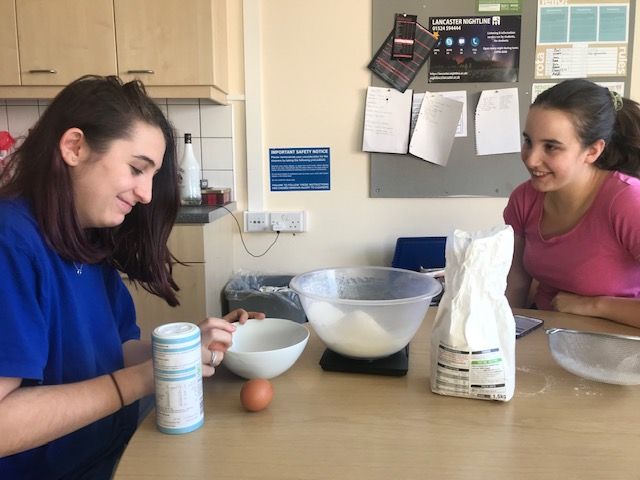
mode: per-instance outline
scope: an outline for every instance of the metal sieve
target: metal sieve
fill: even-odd
[[[601,333],[553,328],[546,331],[552,356],[559,365],[571,373],[587,379],[606,383],[622,385],[640,385],[640,337],[607,333]]]

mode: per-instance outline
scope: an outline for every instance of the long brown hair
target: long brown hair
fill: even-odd
[[[594,165],[604,170],[616,170],[640,178],[640,105],[634,101],[611,92],[606,88],[584,79],[571,79],[562,82],[546,90],[536,97],[532,107],[537,107],[561,110],[571,115],[575,129],[582,145],[585,147],[600,139],[605,141],[606,147]]]
[[[106,261],[150,292],[163,298],[172,306],[179,304],[175,292],[179,289],[172,277],[173,258],[166,244],[178,211],[179,203],[175,142],[172,127],[153,100],[148,97],[142,84],[138,81],[124,83],[116,76],[103,77],[90,75],[82,77],[65,87],[54,99],[33,127],[24,141],[13,154],[0,179],[0,197],[23,197],[29,202],[45,238],[51,247],[67,260],[91,263]],[[161,128],[166,146],[161,169],[154,175],[152,200],[148,205],[138,203],[119,226],[110,228],[81,229],[77,218],[69,169],[61,157],[59,142],[64,132],[73,127],[81,129],[91,150],[99,154],[106,152],[114,140],[130,138],[133,127],[137,121]]]

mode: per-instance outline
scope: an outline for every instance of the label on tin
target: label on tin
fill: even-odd
[[[173,434],[188,433],[198,428],[204,423],[204,417],[200,331],[196,325],[184,322],[161,325],[153,331],[152,339],[155,386],[156,420],[158,428],[161,432]]]

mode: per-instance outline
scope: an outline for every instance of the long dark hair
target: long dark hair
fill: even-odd
[[[578,136],[583,146],[588,146],[600,139],[605,140],[605,149],[594,164],[604,170],[615,170],[640,178],[640,105],[634,101],[612,92],[606,88],[584,79],[573,79],[561,82],[538,95],[532,106],[560,110],[571,115]]]
[[[82,77],[68,85],[58,94],[33,127],[24,141],[13,154],[0,179],[0,197],[22,197],[28,200],[46,240],[64,259],[89,263],[108,262],[148,291],[165,299],[170,306],[179,304],[175,292],[179,289],[172,277],[173,258],[166,244],[178,211],[179,203],[175,143],[172,127],[159,108],[147,95],[143,85],[138,81],[124,83],[116,76],[103,77],[90,75]],[[69,169],[61,156],[59,142],[64,132],[73,127],[81,129],[91,150],[98,154],[105,153],[114,140],[130,138],[135,122],[142,122],[161,129],[166,145],[162,166],[154,177],[152,201],[147,205],[138,203],[118,227],[82,229],[77,218]]]

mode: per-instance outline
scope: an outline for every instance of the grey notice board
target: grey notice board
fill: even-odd
[[[520,159],[520,153],[480,156],[475,155],[474,114],[481,90],[517,87],[519,92],[520,130],[524,127],[526,116],[531,100],[531,88],[534,81],[534,62],[536,39],[537,0],[522,0],[519,81],[510,83],[427,83],[429,61],[424,65],[410,86],[414,92],[460,90],[467,90],[467,137],[456,137],[446,167],[429,163],[411,155],[371,153],[370,186],[370,196],[382,198],[435,197],[464,196],[508,197],[516,186],[527,179],[528,175]],[[395,12],[418,15],[418,22],[428,29],[428,17],[489,15],[476,12],[476,0],[432,0],[428,2],[415,0],[372,0],[372,58],[392,29]],[[631,72],[631,66],[635,9],[636,2],[632,0],[629,15],[629,49],[627,73]],[[628,78],[611,77],[607,78],[590,78],[596,81],[625,81],[625,93],[629,93]],[[385,87],[390,86],[372,73],[371,85]]]

